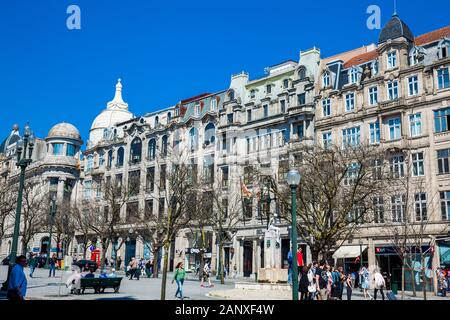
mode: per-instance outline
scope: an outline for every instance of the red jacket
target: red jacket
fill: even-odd
[[[303,266],[304,264],[303,257],[303,253],[299,251],[297,253],[297,262],[298,266]]]

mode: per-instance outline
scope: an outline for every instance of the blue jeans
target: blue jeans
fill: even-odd
[[[49,276],[50,278],[53,271],[53,277],[55,277],[55,275],[56,265],[50,265],[49,274]]]
[[[289,267],[288,272],[288,280],[287,280],[290,285],[292,282],[292,272],[293,274],[292,269],[293,268]]]
[[[182,280],[176,280],[177,286],[178,287],[176,292],[175,296],[178,297],[178,293],[180,298],[183,298],[183,287],[184,279],[180,279]]]
[[[32,277],[35,270],[35,266],[30,266],[30,277]]]

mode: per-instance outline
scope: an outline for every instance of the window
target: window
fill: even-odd
[[[450,159],[450,149],[443,149],[437,151],[438,169],[438,173],[441,174],[446,174],[450,173],[449,163]]]
[[[210,184],[213,183],[214,179],[214,156],[212,155],[207,155],[204,157],[203,166],[203,171],[204,183]]]
[[[286,90],[288,88],[289,84],[289,80],[288,79],[284,79],[283,82],[283,86]]]
[[[94,159],[93,155],[89,155],[88,154],[87,159],[86,171],[89,171],[93,169],[94,167]]]
[[[413,170],[412,175],[415,176],[423,176],[424,174],[424,157],[423,152],[419,152],[417,153],[413,153],[412,156],[412,164]]]
[[[205,128],[205,134],[204,141],[205,145],[213,144],[215,141],[215,125],[211,122],[207,124],[207,125]]]
[[[104,157],[104,153],[105,152],[101,151],[99,153],[99,166],[103,166],[105,161]]]
[[[440,192],[441,207],[441,211],[442,219],[445,220],[450,220],[450,191],[443,191],[445,192]]]
[[[372,105],[376,105],[378,102],[378,89],[375,85],[374,87],[371,87],[367,90],[369,90],[369,104]]]
[[[322,77],[322,84],[324,88],[329,87],[330,85],[330,74],[327,72],[325,72]]]
[[[388,120],[389,132],[389,139],[392,140],[396,140],[401,138],[401,121],[400,117],[396,117],[398,118],[393,118]]]
[[[199,116],[200,112],[200,104],[197,102],[194,107],[194,114],[195,116]]]
[[[84,186],[84,197],[85,199],[89,199],[91,198],[92,190],[92,181],[85,181]]]
[[[405,195],[396,195],[391,197],[391,205],[392,221],[395,222],[405,222],[405,214],[406,208],[405,199]]]
[[[269,116],[268,111],[268,105],[263,105],[263,110],[264,118],[267,118]]]
[[[211,111],[215,111],[217,108],[217,101],[216,97],[213,97],[210,102],[210,107]]]
[[[345,110],[348,112],[354,110],[355,106],[355,97],[354,93],[347,93],[345,99]]]
[[[159,221],[163,218],[165,209],[165,198],[161,198],[159,199],[158,208],[158,219]]]
[[[369,131],[370,135],[369,140],[370,140],[370,144],[375,144],[380,142],[380,126],[379,121],[375,121],[375,122],[369,124]]]
[[[377,196],[373,198],[373,202],[374,218],[374,223],[384,223],[384,201],[383,197],[379,196]]]
[[[397,178],[404,177],[404,166],[405,164],[404,159],[404,155],[392,155],[390,159],[390,163],[391,175],[393,178]]]
[[[116,167],[122,167],[124,162],[124,149],[125,148],[121,147],[117,150],[117,156]]]
[[[198,130],[195,128],[191,128],[189,132],[189,149],[190,151],[194,151],[198,150]]]
[[[53,148],[53,155],[56,156],[63,155],[63,151],[64,145],[63,143],[54,143],[52,144]]]
[[[306,104],[306,97],[305,93],[302,93],[297,95],[298,105],[301,106],[305,104]]]
[[[325,149],[329,149],[331,147],[332,143],[332,133],[330,132],[326,132],[322,133],[322,140],[323,148]]]
[[[419,76],[415,75],[408,78],[408,95],[410,96],[414,96],[418,94],[418,77]]]
[[[300,140],[304,138],[304,124],[303,122],[298,125],[297,124],[297,129],[296,131],[297,135]]]
[[[154,119],[155,124],[155,128],[159,123],[159,117],[157,116],[155,116],[155,121]]]
[[[254,89],[253,88],[250,92],[250,98],[253,99],[255,98],[256,94],[256,90]]]
[[[148,143],[148,156],[150,160],[154,160],[156,157],[156,140],[154,139],[150,139]]]
[[[145,218],[149,218],[153,216],[153,200],[151,199],[145,201]]]
[[[227,150],[227,139],[226,134],[225,132],[222,136],[222,150]]]
[[[434,112],[435,131],[436,133],[448,131],[450,130],[450,107],[448,108],[442,109],[435,111]]]
[[[113,159],[113,152],[114,151],[110,150],[109,149],[108,154],[107,167],[110,168],[112,167]]]
[[[252,120],[252,110],[248,109],[250,110],[247,110],[247,122],[253,121]]]
[[[298,76],[300,80],[305,78],[306,76],[306,68],[302,67],[300,67],[298,71]]]
[[[170,122],[172,117],[171,112],[168,112],[167,115],[167,122],[169,123]]]
[[[66,156],[70,157],[74,157],[76,153],[76,146],[72,144],[67,144],[66,147]]]
[[[415,194],[415,205],[416,221],[426,221],[427,219],[427,204],[426,193],[422,192]]]
[[[161,165],[160,168],[160,177],[159,186],[160,190],[164,190],[166,186],[166,165]]]
[[[443,59],[449,56],[450,52],[450,42],[447,37],[447,39],[440,40],[440,42],[438,45],[438,55],[440,59]]]
[[[396,51],[392,51],[388,53],[387,58],[387,65],[388,69],[391,69],[396,67],[397,65],[397,56]]]
[[[224,187],[228,187],[229,183],[229,170],[228,166],[225,166],[221,168],[222,172],[222,186]]]
[[[383,176],[383,159],[375,159],[373,160],[372,161],[372,179],[375,180],[381,180]]]
[[[147,192],[153,192],[154,190],[155,171],[155,168],[153,167],[151,167],[147,169],[146,180],[146,188]]]
[[[136,136],[131,143],[130,154],[130,159],[133,164],[140,163],[141,159],[142,151],[142,140]]]
[[[355,162],[352,162],[348,167],[343,181],[346,186],[354,184],[358,176],[360,168],[359,164]]]
[[[398,81],[396,80],[392,81],[389,81],[387,86],[388,88],[388,96],[389,100],[394,100],[398,98]]]
[[[282,114],[283,112],[283,115],[286,111],[286,102],[285,100],[281,100],[280,103],[280,110]]]
[[[252,199],[250,198],[244,198],[245,219],[246,218],[252,218]]]
[[[224,220],[228,219],[228,200],[227,198],[223,198],[222,201],[222,212],[223,210],[222,215],[223,213],[222,219]]]
[[[409,116],[410,124],[410,133],[411,137],[416,137],[421,135],[422,133],[421,117],[421,113],[417,113]]]
[[[448,88],[450,85],[449,69],[448,67],[444,68],[445,67],[441,68],[440,68],[437,73],[438,75],[438,88],[441,89]]]
[[[234,120],[233,122],[233,114],[231,113],[232,114],[227,114],[227,123],[229,124],[233,124]]]
[[[229,102],[230,101],[236,100],[235,99],[235,95],[234,90],[230,90],[228,93]]]
[[[323,117],[326,117],[331,115],[331,100],[329,99],[326,99],[322,100],[322,107]]]
[[[271,93],[271,85],[269,84],[267,85],[266,86],[266,93],[269,94]]]
[[[161,146],[161,154],[163,157],[167,156],[168,152],[168,137],[169,136],[165,135],[162,137]]]
[[[139,194],[140,188],[140,170],[137,170],[129,172],[128,179],[128,185],[129,195],[134,196]]]
[[[356,68],[351,68],[349,71],[349,83],[352,84],[357,83],[358,79],[358,69]]]
[[[360,143],[360,126],[356,127],[345,129],[342,130],[343,140],[343,146],[344,148],[358,146]]]
[[[371,75],[373,76],[378,74],[378,61],[376,60],[372,62],[371,65]]]

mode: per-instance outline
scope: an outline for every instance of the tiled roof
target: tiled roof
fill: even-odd
[[[182,104],[185,104],[199,99],[205,97],[209,95],[211,95],[211,93],[205,93],[198,95],[181,101]]]
[[[425,34],[415,37],[415,44],[420,46],[429,43],[436,41],[444,37],[449,37],[450,35],[450,26],[446,26],[446,27],[441,28]]]
[[[376,59],[377,55],[378,57],[378,52],[375,50],[368,52],[354,57],[349,60],[344,64],[344,68],[348,68],[352,66],[359,65],[372,60]]]

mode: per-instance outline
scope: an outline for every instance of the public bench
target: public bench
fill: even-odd
[[[81,293],[84,294],[85,289],[94,289],[95,293],[102,293],[104,292],[106,288],[113,288],[115,293],[118,293],[119,291],[120,286],[122,278],[120,277],[116,277],[118,278],[82,278],[80,279],[80,283]]]

